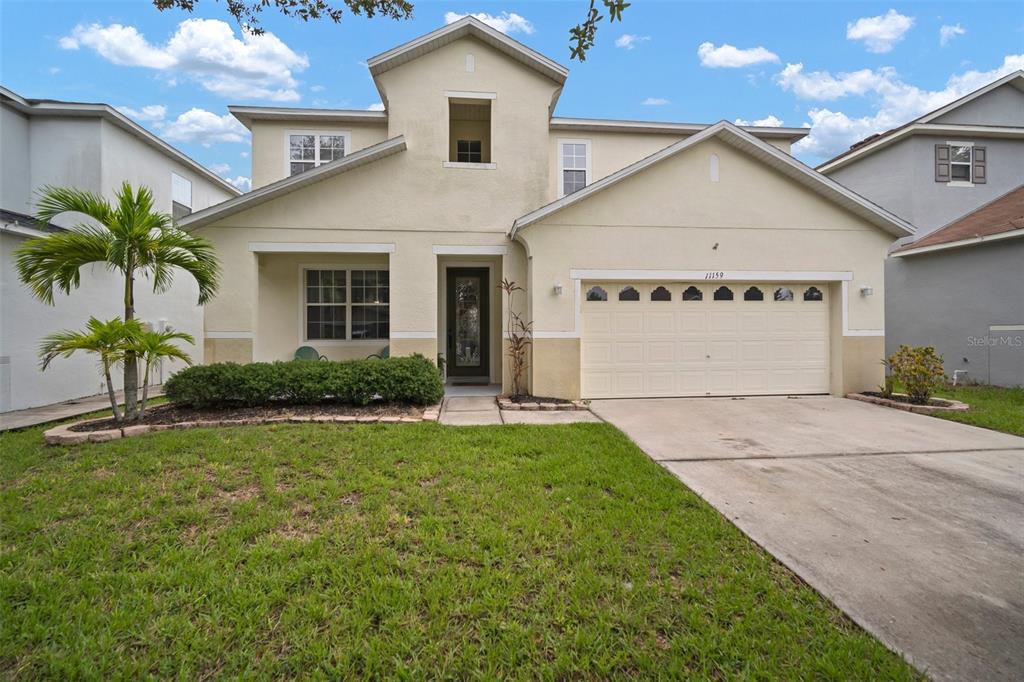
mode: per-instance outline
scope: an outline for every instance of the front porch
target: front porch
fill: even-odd
[[[232,300],[219,299],[206,308],[206,362],[290,361],[300,347],[309,347],[329,360],[361,359],[371,356],[421,354],[444,366],[449,395],[497,395],[504,392],[502,322],[509,311],[498,284],[505,278],[524,280],[513,263],[526,261],[522,254],[509,255],[520,247],[508,244],[455,246],[430,244],[420,236],[411,242],[368,244],[249,242],[251,280],[249,314],[245,314],[245,295]],[[229,317],[238,320],[249,319],[248,329],[237,331],[224,328]],[[526,297],[520,294],[517,306],[526,307]]]

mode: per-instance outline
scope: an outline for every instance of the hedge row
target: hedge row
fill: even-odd
[[[417,405],[435,404],[442,398],[444,391],[442,379],[436,366],[421,355],[413,356],[336,362],[330,361],[297,360],[285,362],[240,364],[226,363],[193,366],[179,371],[165,383],[165,394],[173,404],[196,408],[253,407],[283,404],[313,404],[326,402],[362,406],[376,400]]]

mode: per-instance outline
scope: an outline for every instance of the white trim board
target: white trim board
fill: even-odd
[[[508,255],[509,251],[508,246],[504,245],[434,245],[431,252],[435,255]]]
[[[1024,229],[1014,229],[1009,231],[990,235],[986,235],[932,245],[914,248],[909,248],[889,254],[891,257],[898,258],[932,252],[969,246],[989,242],[1024,236]]]
[[[849,281],[842,281],[841,286],[842,290],[841,294],[842,316],[842,335],[845,337],[865,337],[884,336],[884,329],[871,329],[851,330],[848,323],[849,315]]]
[[[248,242],[248,251],[255,253],[390,253],[395,253],[395,243],[351,243],[329,242]]]
[[[849,281],[854,277],[851,271],[750,271],[710,269],[706,270],[694,270],[570,269],[570,279],[605,280],[634,280],[653,281],[657,280],[720,281]]]
[[[204,334],[205,338],[214,339],[254,339],[254,333],[250,331],[207,331]]]
[[[433,331],[390,331],[389,336],[390,339],[424,339],[433,340],[437,338],[437,332]]]
[[[471,99],[486,100],[496,100],[497,96],[496,92],[462,91],[456,91],[444,90],[443,95],[447,98]]]

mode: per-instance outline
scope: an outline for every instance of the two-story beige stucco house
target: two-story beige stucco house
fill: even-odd
[[[790,157],[789,146],[807,130],[563,118],[552,116],[568,72],[563,66],[469,17],[369,59],[368,67],[386,107],[384,112],[246,107],[230,109],[253,132],[253,191],[188,217],[182,225],[213,240],[226,268],[220,295],[206,310],[205,361],[289,360],[298,346],[310,345],[331,359],[363,357],[389,347],[391,355],[445,356],[450,380],[503,383],[503,330],[509,310],[497,286],[504,277],[527,289],[515,304],[535,328],[528,380],[533,394],[568,398],[836,393],[878,385],[883,354],[883,266],[889,244],[913,231],[907,223]]]

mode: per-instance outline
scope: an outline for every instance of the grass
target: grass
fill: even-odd
[[[448,428],[434,424],[379,425],[296,425],[168,432],[104,444],[45,449],[39,428],[0,436],[0,676],[32,678],[386,677],[391,678],[583,678],[908,679],[918,674],[761,550],[612,427],[601,424]]]
[[[1006,388],[994,386],[967,386],[957,387],[947,386],[936,392],[937,397],[950,398],[964,402],[972,406],[968,412],[954,413],[935,413],[938,417],[1017,435],[1024,436],[1024,387]]]

